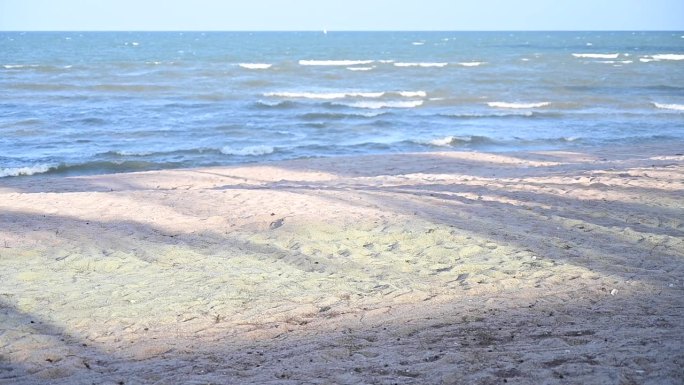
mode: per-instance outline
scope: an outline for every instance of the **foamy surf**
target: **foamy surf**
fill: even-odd
[[[254,146],[249,146],[241,148],[234,148],[229,146],[225,146],[219,150],[220,152],[226,155],[251,156],[257,156],[270,154],[274,152],[275,148],[271,146],[263,145],[258,145]]]
[[[447,136],[447,137],[435,139],[427,142],[427,144],[428,144],[441,147],[450,146],[453,141],[454,141],[455,137],[453,136]]]
[[[619,53],[611,54],[586,53],[572,53],[572,56],[579,58],[603,59],[616,59],[619,57]]]
[[[435,63],[427,62],[414,63],[412,62],[397,62],[392,64],[397,67],[444,67],[448,65],[448,63],[444,62],[433,62]]]
[[[421,141],[415,141],[416,143],[439,147],[449,147],[461,145],[462,146],[467,145],[490,144],[495,142],[488,137],[475,135],[473,136],[455,136],[451,135],[448,136],[431,140]]]
[[[374,62],[373,60],[299,60],[298,63],[303,66],[346,66],[363,65],[370,64]]]
[[[409,101],[367,101],[351,103],[340,103],[339,105],[355,108],[370,109],[397,108],[413,108],[421,106],[424,102],[421,100],[413,100]]]
[[[465,67],[476,67],[484,64],[487,62],[459,62],[458,65]]]
[[[523,109],[538,108],[547,106],[551,103],[547,102],[529,103],[520,103],[498,102],[488,102],[487,105],[494,108],[502,108],[519,109]]]
[[[262,63],[239,63],[241,64],[237,64],[242,68],[254,70],[268,69],[272,67],[272,64]]]
[[[599,60],[601,61],[597,61],[597,63],[608,64],[630,64],[634,62],[631,60],[623,60],[619,61],[613,60]]]
[[[654,102],[653,104],[656,108],[670,110],[680,111],[684,111],[684,104],[666,104],[658,103]]]
[[[31,68],[36,68],[40,66],[36,64],[25,65],[23,64],[7,64],[2,66],[4,67],[3,68],[8,69],[12,69]]]
[[[0,168],[0,177],[22,176],[26,176],[45,173],[57,167],[53,165],[33,165],[35,166],[20,167]]]
[[[349,97],[366,98],[377,98],[381,97],[386,93],[382,92],[338,92],[324,93],[302,92],[270,92],[263,95],[269,97],[310,99],[320,99],[324,100],[341,99]]]
[[[676,60],[674,61],[684,60],[684,55],[677,54],[671,53],[662,53],[664,54],[660,54],[648,56],[642,56],[639,60],[643,62],[655,61],[668,60]]]
[[[401,96],[410,98],[421,97],[425,97],[427,96],[427,92],[423,91],[398,91],[400,92],[396,92]]]

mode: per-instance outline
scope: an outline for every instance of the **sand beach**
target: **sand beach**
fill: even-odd
[[[0,178],[0,384],[682,384],[684,378],[684,153],[664,144],[652,147],[533,152],[436,152],[311,159],[217,168],[184,169],[88,176],[35,176]]]

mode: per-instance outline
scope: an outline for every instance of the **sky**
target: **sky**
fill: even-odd
[[[233,31],[248,30],[483,30],[684,30],[684,0],[0,0],[0,30],[54,30],[200,30],[204,31],[219,30]]]

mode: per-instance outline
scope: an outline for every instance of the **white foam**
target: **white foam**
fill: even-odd
[[[394,63],[394,66],[401,67],[443,67],[449,64],[447,63],[438,62],[432,63],[428,62],[414,63],[396,62],[398,63]]]
[[[474,67],[479,66],[483,64],[486,64],[486,62],[460,62],[457,64],[466,67]]]
[[[273,92],[269,93],[265,93],[264,96],[269,97],[292,98],[317,99],[331,100],[332,99],[340,99],[350,97],[373,98],[377,98],[381,97],[386,93],[382,92],[342,92],[324,93],[302,92]]]
[[[656,108],[663,109],[680,111],[684,111],[684,104],[666,104],[656,103],[654,102],[653,104]]]
[[[7,64],[9,65],[4,65],[2,66],[6,69],[10,69],[29,68],[36,68],[40,66],[36,64],[27,65],[15,64]]]
[[[524,62],[531,60],[528,58],[522,58],[519,60],[524,61],[526,61]]]
[[[147,156],[153,154],[153,152],[141,151],[137,151],[117,150],[119,151],[114,151],[114,154],[122,156]]]
[[[450,146],[453,142],[455,138],[454,136],[445,136],[447,137],[435,139],[430,141],[427,141],[427,144],[431,144],[430,145],[443,147],[446,146]]]
[[[410,101],[367,101],[345,104],[342,105],[355,108],[372,109],[395,108],[414,108],[422,105],[424,101],[420,100],[412,100]]]
[[[378,60],[379,63],[387,64],[392,63],[396,62],[394,61],[396,60]]]
[[[524,109],[544,107],[549,105],[549,102],[527,103],[520,103],[498,102],[487,102],[488,106],[496,108]]]
[[[369,71],[375,68],[376,67],[372,66],[370,67],[349,67],[346,69],[353,71]]]
[[[684,60],[684,54],[657,54],[652,56],[653,59],[658,60],[672,60],[677,61]]]
[[[0,177],[16,176],[27,175],[25,176],[43,173],[47,172],[56,167],[52,165],[46,165],[37,165],[26,167],[4,168],[0,168]]]
[[[619,53],[611,54],[604,54],[584,53],[574,53],[571,55],[577,58],[584,58],[605,59],[617,59],[619,55]]]
[[[594,45],[590,42],[588,42],[587,41],[586,46],[592,46]]]
[[[425,42],[420,41],[418,42],[412,42],[412,45],[416,46],[420,46],[425,44]]]
[[[305,66],[346,66],[361,65],[370,64],[374,62],[373,60],[299,60],[298,64]]]
[[[246,69],[268,69],[272,67],[272,64],[262,63],[240,63],[239,66]]]
[[[221,148],[220,152],[227,155],[250,156],[255,156],[271,154],[275,151],[274,147],[270,146],[262,145],[258,145],[254,146],[249,146],[242,148],[233,148],[229,146],[225,146]]]
[[[597,61],[597,63],[610,64],[619,64],[617,63],[624,64],[630,64],[634,62],[630,60],[617,61],[613,60],[604,60],[602,61]]]
[[[424,91],[400,91],[398,92],[397,92],[400,96],[412,98],[415,97],[426,97],[427,95],[428,94]]]
[[[658,61],[655,59],[644,57],[643,57],[639,59],[641,63],[642,62],[646,63],[649,62]]]

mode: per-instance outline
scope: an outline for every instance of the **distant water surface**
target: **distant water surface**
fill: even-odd
[[[663,142],[684,142],[684,32],[539,32],[521,33],[412,32],[157,33],[0,33],[0,177],[46,173],[80,174],[219,165],[309,157],[444,150],[470,150],[571,149],[586,146],[615,146]]]

